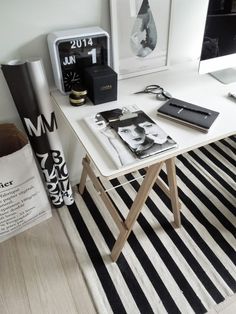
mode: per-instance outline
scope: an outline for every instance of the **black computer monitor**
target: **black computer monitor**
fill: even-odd
[[[209,0],[208,11],[207,11],[204,35],[203,40],[199,66],[199,73],[209,73],[223,83],[227,84],[232,82],[236,82],[236,0]]]

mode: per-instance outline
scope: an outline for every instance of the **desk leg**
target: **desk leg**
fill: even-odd
[[[90,163],[89,158],[84,158],[83,161],[83,167],[82,178],[81,182],[79,186],[79,192],[80,190],[82,194],[83,193],[86,179],[87,176],[89,176],[92,182],[94,187],[99,194],[104,203],[106,207],[110,213],[119,230],[123,230],[125,227],[123,223],[123,221],[112,202],[106,193],[102,185],[96,176],[90,165]]]
[[[85,166],[83,166],[83,168],[80,181],[78,189],[79,193],[82,195],[84,191],[87,175],[88,175],[87,170]],[[88,156],[86,155],[87,156],[83,159],[83,163],[86,162],[89,164],[90,164],[90,160]]]
[[[116,241],[111,253],[111,257],[113,261],[117,260],[126,241],[131,231],[133,226],[137,219],[146,200],[158,176],[163,164],[163,162],[156,164],[149,167],[146,174],[142,184],[141,185],[132,205],[128,215],[124,223],[125,229],[121,230],[117,240]]]
[[[171,159],[166,160],[166,164],[168,180],[168,183],[170,191],[170,196],[173,214],[174,216],[174,221],[177,227],[180,227],[181,225],[180,210],[180,206],[178,198],[178,194],[176,177],[175,162],[175,158],[171,158]]]

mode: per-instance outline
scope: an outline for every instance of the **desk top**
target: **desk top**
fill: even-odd
[[[70,105],[68,96],[64,96],[58,91],[52,91],[52,97],[59,109],[65,117],[67,122],[82,144],[93,162],[102,176],[109,178],[117,177],[135,170],[178,155],[226,137],[236,134],[236,103],[227,97],[228,91],[236,92],[236,83],[225,85],[219,82],[208,74],[204,75],[198,74],[196,61],[195,63],[179,64],[167,70],[150,74],[118,81],[118,100],[113,102],[106,103],[99,105],[94,105],[89,102],[81,107],[74,107]],[[164,130],[178,143],[178,147],[164,152],[138,161],[133,164],[123,166],[118,169],[112,160],[104,150],[93,135],[86,126],[83,118],[87,117],[102,111],[135,104],[145,112]],[[220,112],[218,117],[211,127],[207,134],[156,115],[157,109],[165,102],[156,100],[155,95],[151,94],[139,94],[135,95],[132,93],[142,90],[146,86],[152,84],[158,84],[171,93],[173,97]]]

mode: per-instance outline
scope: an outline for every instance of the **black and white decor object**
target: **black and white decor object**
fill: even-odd
[[[110,65],[110,46],[108,33],[99,27],[95,27],[81,28],[59,31],[48,34],[48,44],[54,76],[56,86],[64,95],[71,91],[74,84],[83,84],[83,69],[88,66],[97,64],[98,65]]]
[[[148,0],[143,0],[141,5],[136,19],[132,31],[130,41],[131,48],[134,54],[139,57],[145,57],[151,53],[155,49],[157,42],[157,32],[156,27],[150,5]]]
[[[155,184],[122,251],[122,253],[116,263],[111,263],[109,255],[117,236],[117,228],[100,199],[91,182],[86,183],[87,188],[83,195],[75,194],[75,198],[78,209],[75,204],[59,213],[70,239],[93,300],[99,313],[193,313],[204,314],[226,299],[236,293],[236,256],[235,252],[236,244],[236,219],[235,215],[236,205],[236,182],[235,178],[236,160],[236,137],[231,137],[176,157],[176,171],[179,197],[181,202],[181,228],[175,229],[170,221],[172,216],[171,204],[169,199],[159,186]],[[101,182],[122,215],[126,217],[127,213],[140,186],[140,176],[146,172],[142,170],[110,181],[102,180]],[[167,176],[164,168],[160,173],[161,178],[167,183]],[[71,227],[71,216],[78,231]]]
[[[32,59],[27,61],[19,61],[15,60],[1,66],[4,75],[21,119],[42,171],[51,201],[55,207],[59,207],[65,204],[70,205],[74,203],[72,192],[65,160],[57,132],[57,123],[55,113],[52,107],[47,80],[44,71],[41,59]]]

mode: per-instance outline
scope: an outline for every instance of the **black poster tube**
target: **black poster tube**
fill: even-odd
[[[56,207],[61,207],[64,203],[56,172],[52,155],[50,151],[50,147],[47,135],[44,129],[40,109],[37,104],[37,101],[32,83],[27,66],[27,62],[14,61],[7,64],[2,64],[2,70],[10,91],[23,124],[43,173],[49,196],[53,205]],[[28,125],[31,125],[31,131],[29,131]]]

